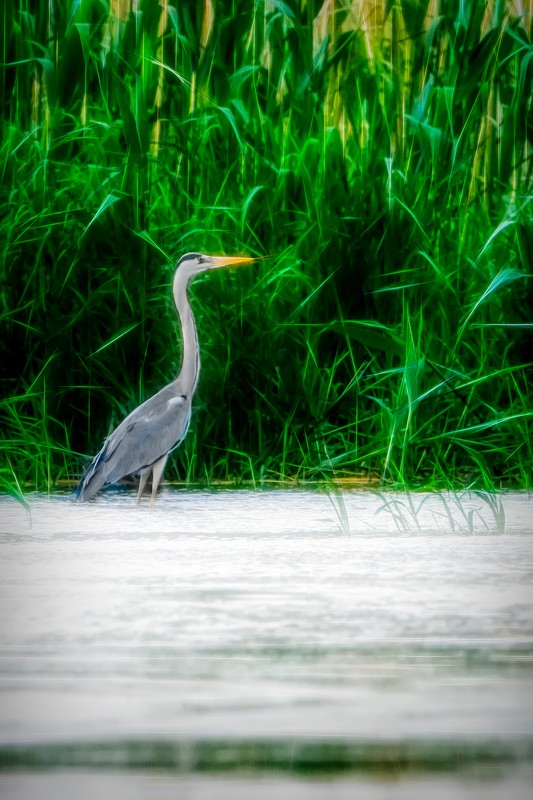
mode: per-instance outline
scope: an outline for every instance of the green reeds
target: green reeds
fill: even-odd
[[[2,291],[2,481],[9,486],[52,488],[61,478],[74,479],[108,432],[130,409],[174,376],[179,364],[178,332],[169,292],[173,260],[186,250],[271,255],[252,270],[210,277],[194,285],[193,302],[200,332],[203,368],[191,433],[167,470],[167,478],[200,481],[314,480],[366,475],[396,486],[529,487],[531,476],[531,146],[531,2],[437,0],[382,2],[241,1],[93,0],[58,2],[6,0],[1,41],[2,130],[0,208]]]

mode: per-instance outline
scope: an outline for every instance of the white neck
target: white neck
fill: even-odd
[[[181,326],[182,338],[182,362],[180,372],[175,382],[179,382],[180,391],[191,397],[195,390],[198,381],[200,366],[200,358],[198,338],[194,318],[187,294],[188,283],[193,276],[185,264],[176,271],[173,282],[173,295]]]

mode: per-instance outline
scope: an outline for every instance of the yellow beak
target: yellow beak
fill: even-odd
[[[221,267],[242,265],[250,263],[258,259],[253,257],[233,256],[235,257],[227,256],[211,256],[212,266],[215,267]]]

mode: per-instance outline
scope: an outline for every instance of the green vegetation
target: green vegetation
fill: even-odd
[[[2,432],[0,482],[13,493],[28,485],[46,489],[77,477],[106,434],[129,410],[174,376],[179,364],[178,330],[169,290],[174,260],[187,250],[271,256],[251,268],[196,281],[192,294],[200,335],[203,367],[191,432],[165,474],[186,481],[314,479],[366,475],[400,487],[529,487],[533,461],[529,389],[531,377],[531,160],[533,60],[531,2],[428,0],[262,0],[4,0],[0,66],[2,120],[0,208]]]

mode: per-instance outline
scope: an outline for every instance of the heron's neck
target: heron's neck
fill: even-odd
[[[175,275],[173,287],[173,295],[181,326],[182,340],[182,360],[181,369],[176,380],[180,388],[180,392],[184,392],[190,396],[194,393],[198,381],[200,366],[199,346],[197,332],[194,318],[187,294],[187,288],[190,275],[178,269]]]

